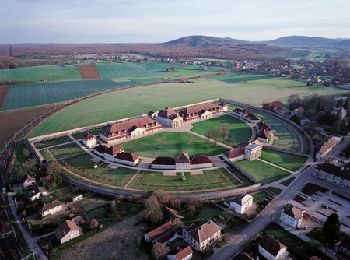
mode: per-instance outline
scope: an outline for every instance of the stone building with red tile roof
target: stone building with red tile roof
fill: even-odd
[[[163,126],[165,127],[176,128],[180,127],[183,125],[184,121],[183,117],[180,116],[178,112],[171,108],[166,107],[165,109],[159,111],[156,117],[157,122]]]
[[[60,242],[62,244],[63,244],[73,239],[82,235],[83,233],[81,228],[74,222],[70,220],[65,220],[58,228],[55,233],[55,235]]]
[[[91,149],[95,147],[97,143],[96,142],[96,137],[92,134],[88,132],[89,133],[84,134],[83,139],[82,137],[82,142],[87,148]]]
[[[303,219],[308,217],[308,214],[304,211],[296,207],[291,204],[287,204],[284,208],[279,219],[281,223],[287,226],[291,227],[295,229],[299,228],[302,223]]]
[[[288,252],[286,246],[273,237],[268,235],[264,235],[259,242],[258,249],[259,253],[267,259],[284,260],[288,254]]]

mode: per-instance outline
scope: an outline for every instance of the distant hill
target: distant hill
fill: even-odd
[[[240,40],[235,39],[227,37],[223,38],[219,37],[214,37],[206,36],[194,35],[196,36],[192,36],[182,37],[178,39],[163,43],[166,45],[181,45],[193,47],[201,47],[216,46],[220,46],[224,47],[236,45],[249,43],[248,41]]]
[[[227,37],[223,38],[219,37],[213,37],[207,36],[195,35],[193,36],[181,37],[181,38],[163,43],[165,45],[180,45],[190,47],[203,47],[214,46],[227,47],[245,44],[247,45],[256,44],[264,44],[277,46],[288,47],[346,47],[350,47],[350,39],[335,39],[320,37],[293,36],[282,37],[274,40],[262,41],[250,41],[235,39]]]

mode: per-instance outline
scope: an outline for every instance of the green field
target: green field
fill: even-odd
[[[46,80],[49,81],[77,80],[81,79],[80,73],[75,65],[45,65],[41,66],[36,66],[23,68],[11,69],[4,69],[0,70],[0,82],[6,81],[17,82],[38,82]]]
[[[45,141],[36,142],[34,145],[39,149],[48,148],[46,147],[54,146],[69,142],[73,142],[71,138],[70,137],[65,135],[54,139],[45,140]]]
[[[209,78],[218,80],[222,81],[226,83],[247,83],[248,81],[257,80],[275,78],[272,76],[267,74],[263,74],[247,73],[246,72],[242,73],[232,73],[234,72],[224,75],[218,75],[210,76]]]
[[[108,90],[117,89],[125,86],[127,83],[117,83],[111,80],[77,80],[75,81],[56,82],[40,83],[32,83],[12,85],[8,88],[8,92],[2,105],[1,110],[9,110],[46,104],[57,103],[82,97]]]
[[[304,152],[303,144],[306,140],[301,136],[295,127],[284,121],[278,118],[273,116],[266,113],[257,113],[257,115],[260,119],[271,127],[276,132],[275,136],[275,140],[273,144],[274,147],[282,149],[289,150],[296,152]],[[308,145],[307,141],[305,145]]]
[[[129,141],[121,144],[124,147],[125,151],[131,152],[140,155],[148,157],[166,156],[170,156],[174,157],[181,152],[187,152],[190,156],[199,155],[216,155],[224,152],[225,148],[216,145],[208,141],[194,135],[190,133],[182,132],[161,132],[152,135]]]
[[[105,164],[99,165],[96,169],[92,167],[96,164],[92,162],[90,156],[86,154],[83,154],[68,160],[62,163],[63,165],[76,174],[89,179],[105,184],[112,185],[118,187],[123,187],[131,178],[137,171],[127,168],[120,168],[114,169],[108,168]]]
[[[189,191],[204,190],[234,187],[238,186],[239,182],[228,173],[224,168],[213,170],[207,170],[201,175],[192,175],[189,173],[185,173],[186,179],[187,180],[183,181],[181,174],[177,172],[176,176],[165,176],[160,172],[153,172],[143,171],[138,174],[128,186],[128,188],[151,191],[155,190],[174,191]]]
[[[224,141],[219,137],[219,141],[232,146],[249,140],[252,134],[249,126],[244,122],[232,116],[228,115],[224,115],[219,117],[195,123],[193,126],[192,131],[203,135],[207,136],[209,130],[217,129],[220,131],[223,125],[227,123],[228,129],[228,137]]]
[[[71,156],[83,153],[85,152],[77,145],[78,144],[72,143],[70,144],[59,146],[54,147],[49,149],[53,156],[58,160],[63,159],[67,157],[71,157]]]
[[[314,94],[335,94],[348,93],[348,91],[333,88],[315,87],[305,87],[304,83],[296,81],[277,78],[248,81],[248,83],[230,84],[214,79],[201,78],[190,84],[182,83],[165,83],[148,86],[144,86],[101,95],[81,102],[72,106],[57,114],[42,124],[32,132],[31,136],[35,136],[90,125],[137,115],[161,109],[167,106],[170,107],[180,106],[215,98],[221,97],[255,105],[261,104],[268,99],[270,100],[279,99],[285,102],[290,94],[298,94],[302,96]]]
[[[253,177],[258,183],[267,184],[278,180],[290,174],[289,172],[273,166],[258,160],[251,161],[243,160],[234,163],[237,165],[244,171]]]
[[[263,149],[262,152],[261,159],[268,161],[284,168],[293,171],[295,171],[301,167],[305,163],[306,159],[305,157],[299,156],[294,155],[280,152],[268,149]]]

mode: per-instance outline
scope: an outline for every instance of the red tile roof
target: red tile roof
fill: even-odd
[[[203,224],[198,226],[193,224],[190,226],[186,228],[186,230],[193,238],[194,239],[200,243],[201,243],[206,240],[210,237],[222,229],[216,224],[216,223],[211,220],[209,220],[209,221]]]
[[[182,152],[178,155],[177,155],[175,159],[176,163],[190,163],[190,161],[188,153]]]
[[[190,246],[187,246],[187,247],[179,251],[176,255],[176,260],[182,260],[184,259],[193,253],[193,252]]]
[[[340,140],[340,138],[335,136],[330,136],[332,137],[327,137],[324,141],[322,145],[319,150],[319,153],[322,155],[326,153],[332,148],[338,144]]]
[[[122,152],[123,153],[119,153],[114,157],[120,160],[122,160],[134,162],[138,159],[138,156],[137,155],[132,153]]]
[[[153,230],[152,230],[146,234],[150,240],[154,240],[155,239],[159,236],[171,230],[173,225],[171,221],[167,222]]]
[[[86,140],[90,140],[96,137],[92,134],[88,132],[89,133],[84,134],[83,138]]]
[[[163,118],[173,119],[177,117],[177,112],[172,108],[166,108],[164,109],[159,111],[158,116],[162,117]]]
[[[281,249],[286,247],[286,246],[273,237],[268,235],[264,235],[261,239],[259,243],[261,247],[265,249],[267,251],[273,256],[277,256],[279,252]]]
[[[106,127],[102,130],[102,133],[107,136],[109,136],[114,133],[128,133],[132,131],[136,128],[146,128],[150,126],[151,125],[155,126],[157,124],[155,120],[147,116],[142,116],[144,117],[132,118],[124,121],[118,122],[115,123]]]
[[[199,156],[195,156],[191,159],[191,163],[192,165],[201,164],[208,164],[213,162],[206,156],[200,155]]]
[[[235,148],[230,150],[229,150],[224,154],[227,158],[232,159],[233,159],[240,156],[244,155],[244,148],[238,147]]]
[[[152,161],[152,164],[163,165],[175,165],[175,159],[171,157],[158,157]]]
[[[107,148],[106,147],[105,153],[106,153],[112,156],[116,156],[119,153],[124,152],[124,148],[116,145],[112,146],[111,146]]]
[[[290,204],[287,204],[284,208],[283,212],[287,215],[293,218],[300,219],[304,218],[303,217],[303,211],[300,209]]]
[[[56,236],[60,239],[67,235],[71,230],[79,230],[79,228],[76,224],[76,223],[70,220],[65,220],[58,228],[56,231]]]

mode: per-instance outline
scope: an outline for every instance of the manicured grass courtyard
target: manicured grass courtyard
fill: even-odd
[[[284,168],[292,171],[296,171],[298,169],[303,166],[303,165],[306,160],[306,158],[301,156],[297,156],[292,154],[283,153],[281,152],[268,149],[263,149],[262,152],[261,159],[268,161]]]
[[[267,184],[280,179],[290,174],[289,172],[273,166],[264,162],[258,160],[250,161],[246,160],[242,160],[234,163],[239,166],[242,170],[251,175],[258,183]]]
[[[239,182],[228,173],[224,168],[219,168],[221,169],[203,171],[205,172],[201,175],[192,175],[189,173],[185,173],[185,179],[184,181],[181,173],[177,173],[173,176],[166,176],[159,172],[153,172],[143,171],[138,174],[128,186],[128,188],[151,191],[155,190],[174,191],[191,191],[206,190],[224,188],[239,186]]]
[[[63,159],[67,157],[73,156],[75,155],[84,153],[84,152],[78,145],[74,143],[70,143],[65,145],[53,147],[54,148],[48,148],[49,150],[56,159],[59,160]]]
[[[132,169],[126,168],[122,168],[120,167],[116,169],[112,169],[108,167],[104,164],[100,165],[96,168],[93,167],[95,163],[91,161],[91,157],[87,154],[83,154],[81,155],[65,161],[61,164],[76,174],[80,176],[105,184],[112,185],[118,187],[122,187],[135,175],[137,171]]]
[[[144,156],[148,157],[167,156],[175,156],[181,152],[187,152],[190,156],[199,155],[216,155],[224,152],[226,150],[222,146],[218,146],[208,141],[194,135],[190,133],[182,132],[161,132],[152,135],[126,142],[121,144],[127,152],[132,152]]]
[[[228,115],[224,115],[219,117],[195,123],[193,126],[192,131],[198,133],[202,135],[208,136],[208,131],[213,130],[218,130],[218,132],[222,131],[224,125],[226,124],[228,128],[228,134],[227,138],[219,138],[218,141],[222,142],[228,145],[235,145],[249,140],[252,134],[249,126],[244,122],[232,116]]]
[[[67,136],[63,136],[53,139],[46,140],[34,143],[35,147],[39,149],[48,148],[46,147],[54,146],[69,142],[74,142]]]

